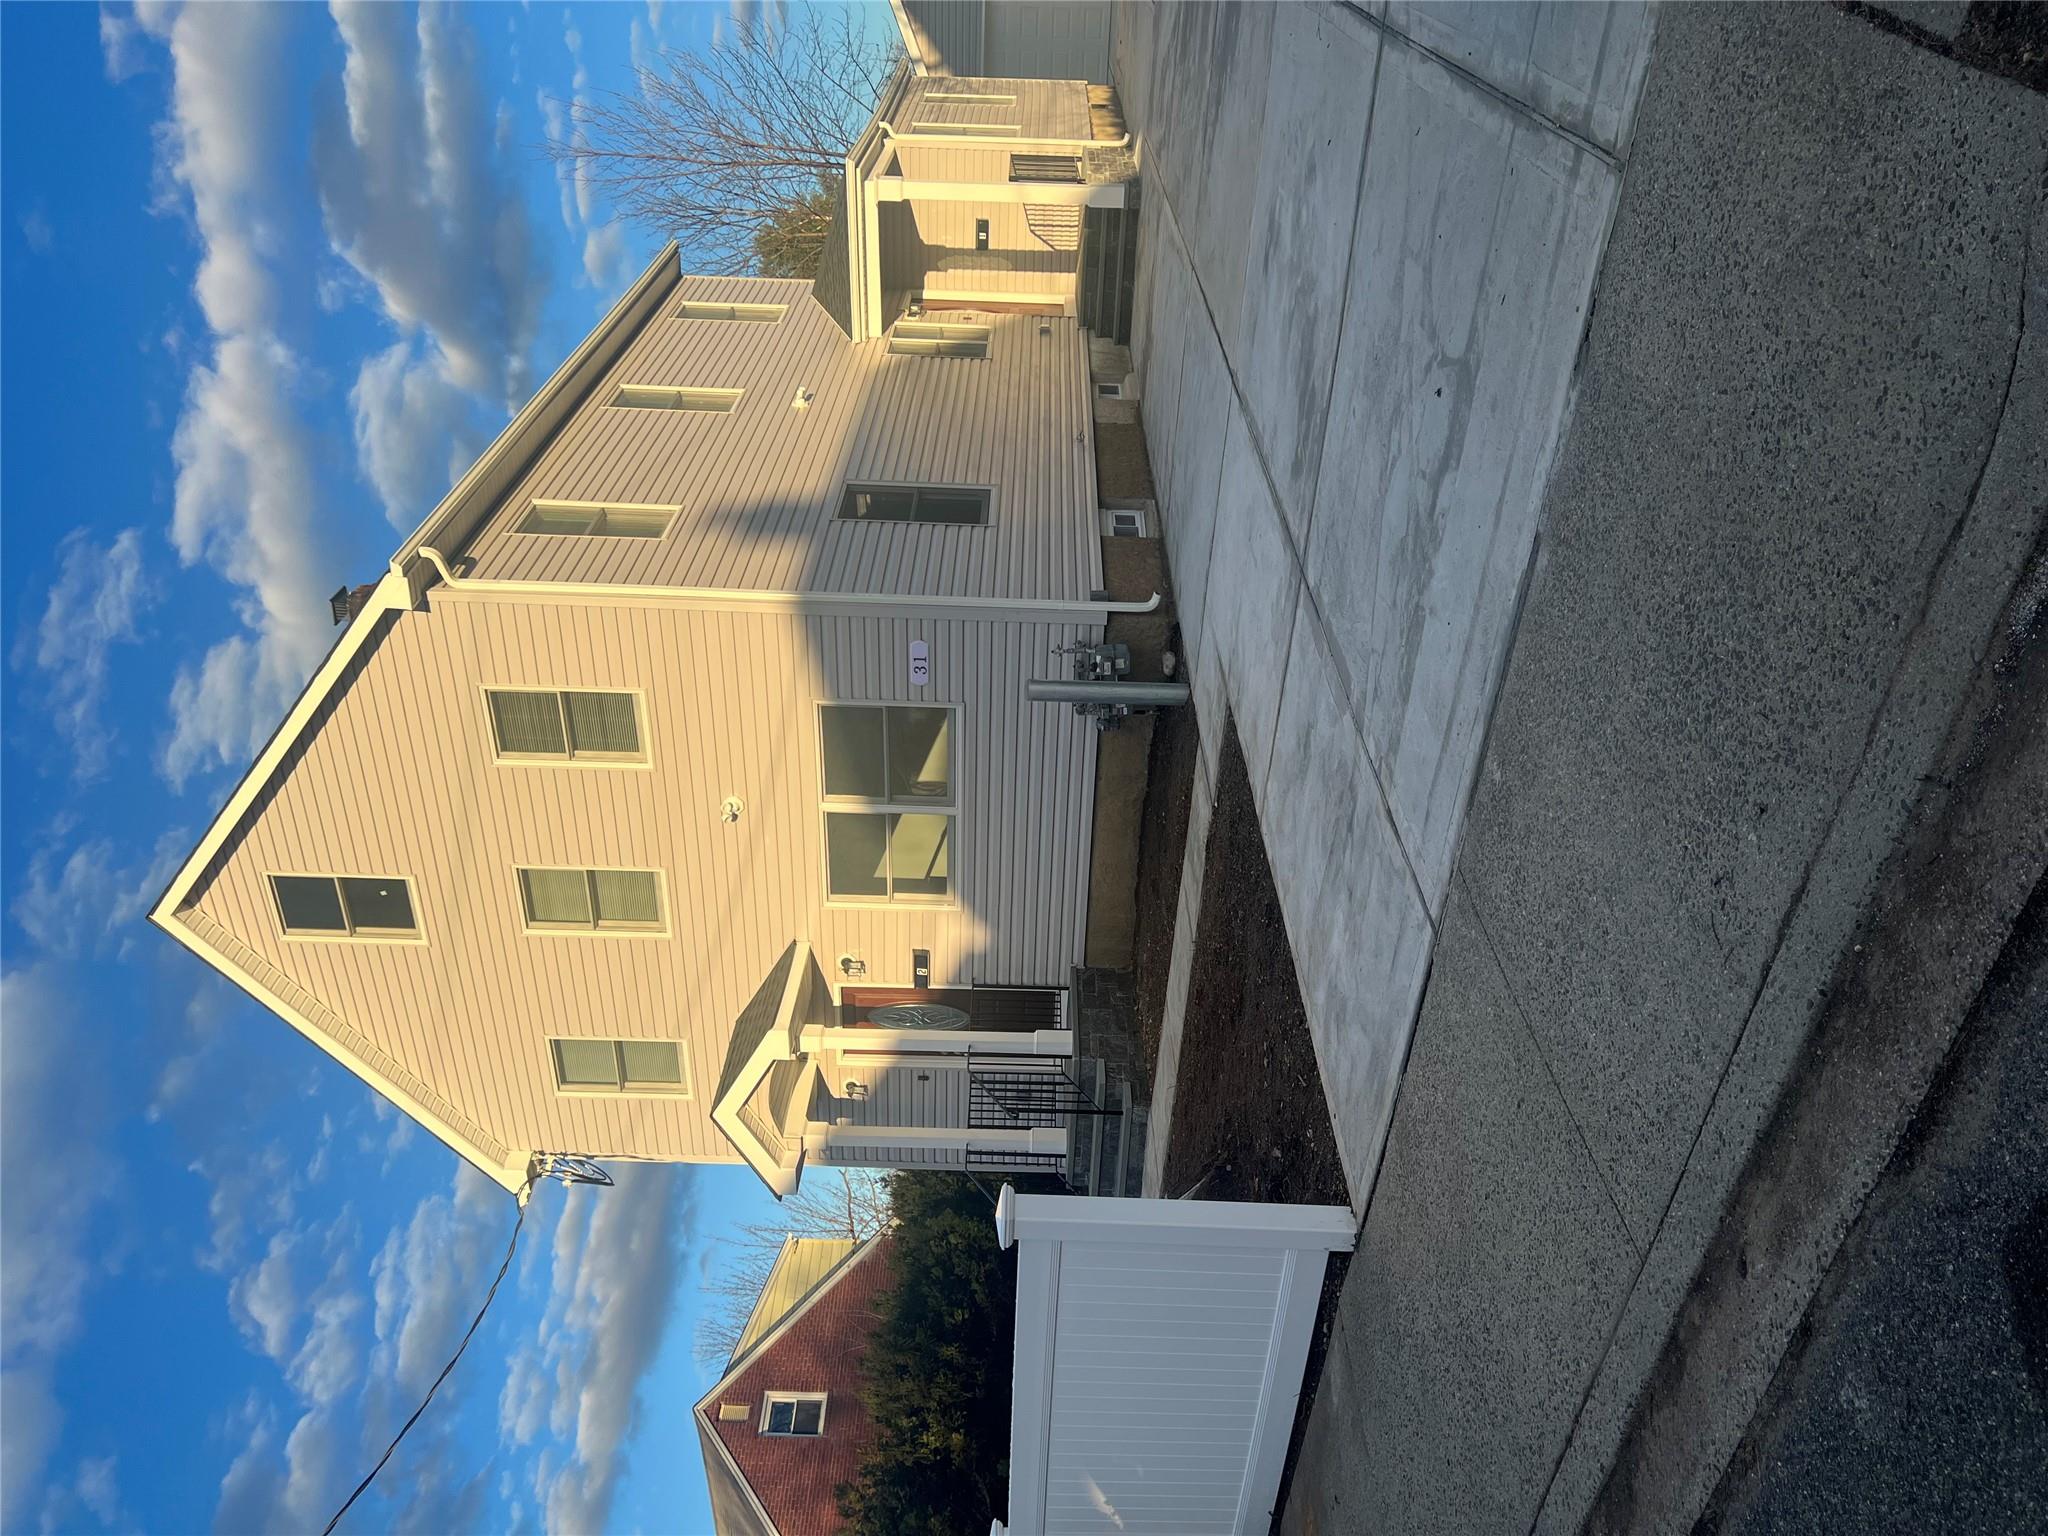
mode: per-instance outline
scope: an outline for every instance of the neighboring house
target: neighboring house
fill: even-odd
[[[1111,84],[1112,6],[1109,0],[890,0],[907,54],[920,73],[1078,80],[1099,85]]]
[[[1135,272],[1136,211],[1125,214],[1136,165],[1114,92],[1075,80],[942,77],[902,69],[893,73],[872,120],[846,158],[844,222],[833,229],[818,284],[819,297],[852,340],[916,334],[941,347],[953,339],[944,323],[961,310],[1040,310],[1077,315],[1093,332],[1128,342],[1129,289]]]
[[[862,1400],[860,1366],[875,1319],[874,1302],[888,1282],[888,1236],[861,1241],[788,1237],[720,1379],[692,1410],[718,1536],[829,1536],[842,1528],[835,1489],[856,1479],[861,1452],[873,1439],[873,1423]]]
[[[1068,1153],[1073,1037],[1067,992],[1088,936],[1098,733],[1067,707],[1026,701],[1027,682],[1068,672],[1061,649],[1100,642],[1111,614],[1153,608],[1149,587],[1109,600],[1095,476],[1090,337],[1057,281],[1014,311],[989,304],[922,321],[934,283],[965,304],[948,264],[851,289],[849,264],[806,281],[682,277],[674,247],[662,254],[367,586],[335,595],[343,635],[156,905],[151,918],[509,1189],[522,1187],[537,1154],[749,1163],[778,1194],[795,1188],[804,1163],[1044,1170]],[[1056,114],[1078,136],[1091,112],[1070,85]],[[904,70],[885,109],[925,112]],[[847,201],[871,212],[886,188],[850,179]]]

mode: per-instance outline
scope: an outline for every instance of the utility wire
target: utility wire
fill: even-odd
[[[459,1361],[489,1308],[513,1259],[528,1207],[527,1197],[522,1193],[519,1202],[519,1211],[503,1261],[480,1308],[454,1354],[435,1380],[419,1406],[406,1421],[378,1461],[325,1526],[321,1536],[331,1536],[343,1517],[381,1471],[405,1436],[422,1415],[440,1387]]]

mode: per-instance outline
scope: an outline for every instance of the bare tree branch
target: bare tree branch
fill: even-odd
[[[870,38],[855,7],[799,7],[782,28],[757,28],[704,50],[664,50],[652,64],[635,65],[636,88],[570,102],[568,138],[549,138],[546,153],[580,182],[601,189],[622,214],[659,235],[679,240],[701,271],[812,276],[849,146],[866,124],[901,53],[893,46]]]
[[[721,1370],[729,1360],[788,1236],[863,1240],[886,1228],[891,1216],[888,1183],[883,1173],[849,1169],[814,1169],[804,1187],[781,1203],[778,1221],[747,1223],[714,1239],[718,1246],[714,1269],[702,1288],[706,1300],[694,1341],[695,1356],[708,1369]]]

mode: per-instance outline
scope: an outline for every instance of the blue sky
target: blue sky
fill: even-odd
[[[4,1191],[0,1526],[9,1531],[319,1529],[439,1371],[497,1268],[514,1204],[314,1048],[146,927],[142,915],[330,640],[326,593],[364,578],[646,262],[658,245],[557,174],[539,150],[578,93],[630,87],[634,53],[702,42],[734,22],[725,7],[670,4],[330,8],[8,6],[0,29],[0,581],[4,581],[4,995]],[[772,1206],[740,1169],[623,1169],[617,1191],[540,1191],[512,1275],[466,1359],[346,1529],[707,1531],[689,1404],[707,1384],[690,1354],[711,1235]]]

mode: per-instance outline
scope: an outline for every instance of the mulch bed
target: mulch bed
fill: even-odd
[[[1232,723],[1228,726],[1208,835],[1204,880],[1165,1165],[1164,1190],[1173,1197],[1195,1188],[1198,1199],[1348,1205],[1349,1199],[1270,866],[1260,831],[1243,754]],[[1136,970],[1139,1033],[1149,1060],[1156,1063],[1198,742],[1193,711],[1163,711],[1155,726],[1139,862]],[[1281,1487],[1282,1508],[1325,1362],[1349,1255],[1330,1256]]]

